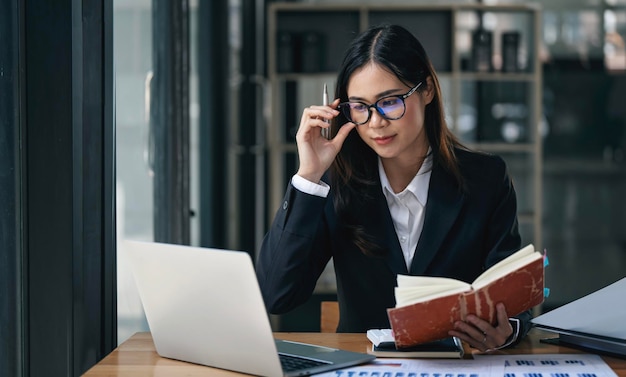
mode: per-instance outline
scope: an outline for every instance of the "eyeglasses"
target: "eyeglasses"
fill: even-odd
[[[360,101],[351,101],[342,103],[338,106],[342,111],[344,116],[351,122],[357,125],[361,125],[367,123],[370,119],[372,113],[371,113],[370,109],[374,109],[384,118],[388,120],[396,120],[402,118],[406,110],[405,99],[415,92],[422,83],[422,81],[403,95],[397,95],[387,96],[379,99],[374,103],[370,105]]]

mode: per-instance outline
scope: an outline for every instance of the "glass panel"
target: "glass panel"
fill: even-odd
[[[153,185],[150,161],[148,117],[149,92],[147,88],[150,82],[152,67],[152,1],[114,0],[114,56],[116,88],[115,98],[116,104],[117,202],[117,233],[118,242],[125,239],[153,241]],[[147,331],[148,327],[132,274],[122,253],[117,257],[118,313],[118,343],[122,342],[137,331]],[[190,172],[198,172],[198,80],[195,49],[191,48],[190,63]],[[190,46],[196,46],[196,17],[197,3],[193,1],[190,5]],[[198,174],[191,174],[191,209],[198,208]],[[192,244],[198,244],[198,215],[191,219]]]
[[[152,9],[150,1],[114,0],[114,44],[115,84],[117,176],[117,220],[118,242],[124,239],[153,241],[153,187],[148,155],[148,110],[145,104],[150,102],[146,95],[152,68]],[[123,255],[118,255],[117,276],[118,300],[118,343],[122,342],[135,332],[148,330],[143,310],[132,275]]]
[[[190,218],[190,244],[196,246],[200,244],[200,218],[201,214],[199,210],[200,206],[200,166],[199,168],[200,148],[199,126],[200,118],[199,82],[198,65],[197,67],[198,58],[198,12],[198,1],[191,1],[189,4],[190,9],[189,20],[190,29],[189,34],[189,92],[189,165],[189,172],[190,208],[192,215]]]

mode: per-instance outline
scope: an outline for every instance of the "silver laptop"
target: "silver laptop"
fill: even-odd
[[[274,339],[250,255],[244,252],[202,248],[168,244],[131,241],[125,241],[120,244],[121,256],[129,259],[156,349],[160,356],[214,367],[263,376],[301,376],[333,370],[368,362],[374,359],[373,355]],[[284,363],[295,361],[305,361],[304,366],[294,370],[283,368]]]
[[[603,288],[537,317],[531,321],[536,326],[560,335],[555,339],[547,339],[543,341],[603,352],[621,357],[626,356],[626,327],[623,322],[626,317],[626,278],[623,278]]]

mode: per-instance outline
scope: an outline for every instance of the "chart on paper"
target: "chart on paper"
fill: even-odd
[[[474,355],[474,360],[451,360],[399,359],[390,360],[378,359],[369,364],[335,371],[319,375],[325,377],[489,377],[493,376],[502,377],[617,377],[614,371],[604,362],[600,356],[592,354],[544,354],[542,355]]]

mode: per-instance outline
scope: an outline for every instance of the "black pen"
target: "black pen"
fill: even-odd
[[[327,87],[326,83],[324,83],[323,92],[323,97],[322,101],[325,106],[329,105],[329,103]],[[321,136],[327,139],[330,139],[330,125],[329,127],[321,129]],[[326,123],[330,123],[330,121],[326,120],[325,121]]]

